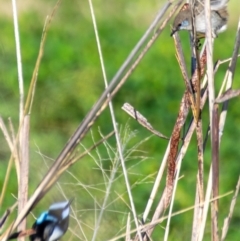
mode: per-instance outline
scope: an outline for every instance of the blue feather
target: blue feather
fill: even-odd
[[[34,223],[32,228],[34,229],[36,233],[32,235],[30,235],[30,240],[33,241],[55,241],[62,237],[67,230],[68,228],[69,223],[70,205],[71,201],[65,201],[61,202],[55,203],[50,206],[48,211],[43,212],[38,218],[35,223]]]

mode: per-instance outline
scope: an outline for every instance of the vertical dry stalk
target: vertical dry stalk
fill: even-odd
[[[18,71],[19,92],[20,96],[19,103],[19,123],[20,129],[19,136],[20,140],[19,143],[20,143],[19,147],[20,159],[20,170],[19,177],[18,177],[20,181],[19,183],[18,196],[18,206],[19,214],[25,205],[27,201],[28,191],[28,167],[29,169],[28,161],[29,155],[27,154],[28,152],[28,128],[29,124],[28,121],[30,120],[24,120],[24,85],[22,69],[22,68],[20,41],[18,25],[17,8],[15,0],[12,0],[13,15],[14,23],[15,40],[16,46],[17,65]],[[19,230],[27,228],[26,227],[26,222],[21,223],[21,227],[19,226]],[[25,122],[22,129],[22,122]]]
[[[224,224],[222,230],[222,232],[221,241],[224,241],[226,237],[229,227],[230,222],[232,217],[235,206],[239,192],[240,186],[240,175],[237,183],[236,188],[236,189],[231,202],[229,213],[227,217],[226,219],[225,217]]]
[[[176,168],[176,159],[178,151],[178,146],[179,144],[181,131],[184,124],[186,120],[188,112],[190,106],[189,101],[189,92],[186,90],[180,104],[180,108],[176,122],[171,136],[170,147],[170,152],[168,157],[167,178],[166,185],[166,189],[167,189],[164,203],[165,209],[168,207],[172,194],[174,179]]]
[[[218,122],[219,124],[218,117],[218,106],[219,105],[215,104],[213,110],[214,114],[213,112],[212,118],[213,117],[211,126],[212,138],[212,172],[213,170],[212,179],[212,194],[213,198],[217,197],[219,194],[219,127]],[[217,240],[219,239],[218,228],[218,200],[214,200],[211,205],[212,215],[212,223],[213,221],[212,230],[213,240]]]
[[[150,225],[144,240],[147,240],[147,237],[150,237],[153,231],[155,225],[152,223],[155,223],[166,209],[167,208],[172,197],[172,193],[175,179],[176,167],[176,163],[178,151],[178,146],[180,139],[180,132],[185,122],[189,109],[191,101],[190,100],[190,94],[188,88],[187,88],[181,101],[180,108],[178,115],[172,134],[170,142],[170,151],[168,157],[167,179],[166,186],[158,205],[156,209],[151,222],[153,225]],[[206,51],[203,52],[200,62],[201,76],[203,76],[205,68],[204,67],[206,63]],[[182,62],[182,56],[177,50],[178,56],[179,64],[183,74],[184,78],[188,75],[184,71],[183,65],[184,61]],[[196,70],[192,78],[192,82],[195,82],[198,77],[197,71]],[[185,154],[180,155],[183,157]],[[202,101],[202,104],[206,102]],[[189,144],[190,139],[187,143]],[[195,127],[194,124],[193,131]]]
[[[232,88],[233,78],[235,73],[238,56],[240,45],[240,19],[239,19],[237,31],[234,48],[231,61],[229,65],[229,67],[226,73],[224,80],[228,81],[227,82],[225,89],[227,90]],[[239,192],[240,186],[240,178],[239,178],[237,183],[236,190],[231,202],[230,209],[228,216],[224,221],[224,226],[223,224],[222,232],[221,241],[224,241],[226,237],[228,230],[230,221],[232,217],[233,211],[236,203],[236,199]],[[219,133],[220,137],[219,142],[221,141],[221,135],[223,132],[224,127],[227,115],[228,101],[225,101],[221,112],[219,123]]]
[[[213,129],[217,127],[212,127],[212,125],[217,123],[213,121],[218,117],[212,116],[216,114],[214,110],[215,90],[214,85],[213,64],[213,38],[212,34],[211,17],[210,0],[205,0],[204,8],[205,12],[206,31],[207,49],[207,72],[208,82],[209,102],[209,106],[210,128],[211,137],[212,153],[213,156],[214,152],[214,147]],[[219,240],[218,231],[218,226],[217,219],[218,221],[217,213],[218,207],[216,202],[215,205],[212,205],[212,239],[213,241],[217,241]],[[217,174],[217,170],[213,170],[213,177],[214,181],[215,179],[214,175]],[[219,187],[213,187],[213,189],[217,189]],[[212,167],[214,168],[217,166],[215,165]],[[216,181],[214,184],[217,185]],[[214,195],[213,198],[215,197]]]
[[[28,115],[24,117],[22,127],[20,131],[21,131],[20,137],[22,138],[20,142],[20,151],[19,149],[20,155],[20,179],[18,191],[18,198],[19,196],[18,205],[19,211],[21,211],[24,207],[27,202],[28,196],[28,187],[29,167],[29,134],[30,118]],[[24,219],[20,224],[18,227],[18,231],[27,229],[26,228],[26,219]],[[25,239],[21,238],[22,241]]]

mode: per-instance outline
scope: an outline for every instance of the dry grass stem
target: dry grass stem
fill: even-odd
[[[189,74],[178,32],[173,35],[175,45],[177,62],[184,82],[185,88],[180,101],[178,112],[170,138],[157,131],[140,112],[127,102],[122,106],[123,110],[145,128],[158,137],[169,140],[164,156],[159,164],[159,170],[153,170],[146,174],[138,170],[140,165],[149,159],[147,152],[141,151],[141,145],[151,137],[143,138],[136,143],[131,139],[136,136],[136,131],[131,131],[128,125],[121,127],[118,122],[112,100],[152,47],[184,0],[168,0],[159,11],[146,31],[129,54],[112,79],[108,81],[97,23],[92,0],[88,0],[105,88],[91,109],[85,116],[59,154],[56,159],[51,159],[39,151],[38,153],[46,163],[47,172],[28,200],[28,192],[30,116],[35,96],[38,74],[44,51],[48,31],[52,20],[60,4],[58,0],[44,26],[38,53],[26,99],[24,103],[24,86],[22,69],[20,40],[18,26],[16,0],[12,0],[19,92],[19,121],[16,136],[12,122],[8,130],[0,116],[0,129],[11,152],[0,197],[0,208],[5,197],[14,163],[18,184],[18,195],[16,203],[3,214],[0,220],[0,228],[8,224],[1,237],[1,241],[7,241],[8,236],[12,234],[21,240],[35,230],[26,228],[26,217],[56,182],[59,191],[64,198],[68,199],[61,182],[57,183],[60,176],[65,172],[74,181],[70,184],[75,190],[79,189],[89,196],[93,205],[78,210],[72,207],[72,218],[76,227],[68,228],[72,233],[70,239],[99,241],[106,230],[105,226],[108,221],[104,215],[109,212],[118,215],[111,234],[114,238],[108,240],[142,241],[153,240],[153,233],[165,220],[165,231],[163,241],[171,240],[171,224],[173,217],[184,213],[193,210],[192,228],[189,232],[192,241],[201,241],[205,239],[204,235],[208,222],[211,222],[211,240],[216,241],[224,241],[228,232],[240,187],[240,176],[237,183],[236,189],[231,201],[229,213],[225,219],[220,239],[219,230],[219,199],[234,192],[219,195],[219,179],[220,145],[223,131],[225,126],[229,100],[240,95],[240,89],[232,90],[233,80],[239,55],[240,41],[240,19],[238,26],[234,49],[230,59],[219,61],[213,66],[213,34],[211,24],[211,17],[210,0],[204,1],[204,7],[206,27],[206,39],[199,54],[200,45],[196,46],[197,38],[195,22],[196,18],[194,10],[197,0],[190,0],[192,25],[190,50],[192,54],[191,74]],[[192,157],[192,162],[197,159],[195,172],[196,178],[195,202],[193,206],[175,212],[174,208],[177,198],[177,188],[181,183],[181,170],[183,158],[191,147],[190,142],[197,148],[197,155]],[[67,169],[87,155],[93,165],[92,170],[98,172],[99,176],[91,176],[95,182],[90,184]],[[93,126],[98,118],[108,106],[114,131],[106,135],[99,130],[100,140],[94,138],[94,131]],[[137,205],[139,197],[134,194],[140,184],[149,184],[153,186],[142,215]],[[221,64],[230,61],[216,99],[214,77]],[[204,151],[207,147],[206,143],[210,136],[211,144],[211,157],[207,161],[210,165],[207,182],[203,180],[206,174]],[[156,201],[164,171],[166,171],[166,182],[163,190]],[[202,117],[202,112],[208,99],[209,113],[207,120]],[[86,138],[90,130],[92,135],[91,144],[85,145]],[[11,219],[11,214],[18,204],[18,214],[15,219]],[[89,211],[93,212],[92,216],[83,220],[81,216]],[[203,127],[207,121],[208,126],[207,134],[203,135]],[[207,219],[211,203],[211,220]],[[115,135],[114,144],[107,140]],[[192,137],[196,131],[197,143]],[[181,134],[186,126],[186,130],[182,138]],[[13,233],[17,229],[25,231]],[[14,220],[10,225],[8,219]],[[104,235],[105,240],[109,239]]]
[[[34,99],[34,95],[36,87],[37,77],[38,77],[38,73],[43,55],[44,53],[44,48],[48,30],[50,26],[50,24],[53,18],[55,13],[59,6],[61,0],[58,0],[55,6],[54,7],[52,12],[50,16],[51,17],[47,16],[43,30],[38,55],[34,69],[32,76],[28,93],[25,104],[24,110],[24,114],[30,114],[31,112],[32,106]]]
[[[131,241],[130,231],[131,229],[131,224],[130,219],[131,221],[130,214],[129,212],[128,215],[126,229],[126,236],[125,241]]]
[[[168,218],[168,216],[164,216],[160,218],[155,220],[154,222],[144,224],[141,228],[143,232],[147,231],[148,230],[154,225],[154,226],[160,223],[161,223]],[[195,206],[191,206],[191,207],[186,208],[182,210],[172,213],[171,217],[173,217],[184,213],[192,210],[196,207]],[[232,194],[234,192],[232,191],[229,192],[224,194],[217,197],[213,199],[209,199],[209,201],[208,205],[213,201],[224,198],[225,197]],[[125,237],[126,233],[125,233],[108,240],[106,241],[116,241],[120,239],[121,238]],[[137,231],[136,229],[132,229],[131,232],[131,234],[135,233]],[[203,204],[205,204],[204,202]],[[206,200],[205,201],[206,203]]]
[[[236,189],[232,199],[229,212],[228,216],[224,219],[224,222],[222,230],[221,241],[224,241],[225,239],[229,228],[230,222],[232,218],[233,213],[236,203],[240,187],[240,177],[239,177],[236,187]]]
[[[21,54],[20,39],[18,23],[18,19],[17,10],[16,0],[12,0],[13,19],[14,23],[14,32],[15,36],[16,52],[17,64],[18,74],[19,92],[20,96],[19,103],[19,122],[20,124],[23,118],[24,102],[24,83],[23,78]]]
[[[18,208],[19,212],[23,209],[27,202],[28,197],[28,193],[29,173],[29,138],[30,120],[30,116],[28,115],[23,117],[23,124],[21,129],[21,133],[20,138],[21,136],[20,147],[20,175],[19,180],[20,178],[20,180],[18,192]],[[26,219],[22,221],[18,227],[19,231],[27,229],[26,228]]]
[[[122,107],[123,110],[133,118],[141,125],[147,129],[148,130],[155,135],[156,135],[161,138],[166,139],[170,139],[158,131],[153,128],[151,124],[147,121],[147,118],[146,118],[138,111],[131,105],[128,103],[124,103],[124,105]]]

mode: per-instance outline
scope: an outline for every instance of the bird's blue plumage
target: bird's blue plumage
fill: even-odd
[[[59,239],[67,231],[69,222],[70,207],[70,202],[68,201],[65,201],[61,202],[55,203],[50,206],[48,211],[43,212],[38,218],[35,223],[34,223],[32,228],[34,229],[36,233],[30,236],[30,241],[55,241]]]
[[[46,211],[45,212],[44,211],[36,221],[37,224],[40,224],[45,221],[49,221],[56,222],[58,221],[56,217],[49,215],[49,213],[50,212]]]

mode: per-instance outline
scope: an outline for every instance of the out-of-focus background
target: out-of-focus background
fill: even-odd
[[[49,28],[42,61],[39,72],[34,102],[31,114],[30,145],[30,195],[46,172],[47,168],[57,156],[73,132],[104,90],[104,86],[89,7],[88,1],[63,1],[56,12]],[[151,134],[139,125],[120,109],[124,102],[129,102],[140,111],[156,129],[170,137],[177,115],[180,101],[185,89],[175,56],[174,42],[170,36],[171,26],[169,25],[113,100],[116,117],[126,145],[126,153],[129,154],[126,164],[129,169],[129,176],[137,212],[140,218],[148,200],[154,180],[167,145],[167,141],[154,136],[140,144],[133,153],[132,148]],[[103,1],[93,0],[107,76],[109,81],[116,72],[163,5],[165,1],[160,0],[116,1],[107,0]],[[84,227],[86,236],[90,240],[94,223],[94,214],[102,200],[101,185],[104,185],[104,179],[98,163],[99,158],[103,160],[103,168],[107,174],[111,166],[107,147],[101,146],[70,169],[60,180],[59,184],[69,198],[76,197],[73,206]],[[10,117],[16,129],[18,125],[19,98],[12,10],[10,1],[2,0],[0,4],[0,115],[7,124]],[[17,4],[25,91],[27,93],[38,53],[44,23],[57,1],[39,1],[19,0]],[[228,114],[220,150],[220,195],[234,189],[240,170],[240,157],[239,98],[230,101]],[[117,235],[121,227],[124,227],[129,210],[125,186],[120,169],[114,183],[115,187],[102,224],[98,240],[106,240]],[[174,209],[178,211],[194,204],[197,166],[197,153],[195,137],[184,160],[181,173],[184,177],[179,183]],[[228,29],[215,40],[214,51],[214,60],[229,58],[232,53],[240,10],[238,0],[230,0],[229,5],[229,20]],[[169,240],[189,240],[191,236],[192,211],[172,218]],[[85,147],[89,147],[100,138],[99,130],[104,136],[113,129],[108,109],[107,108],[94,125],[92,131],[82,143]],[[5,176],[7,164],[10,157],[10,151],[2,134],[0,134],[0,184],[1,188]],[[14,203],[17,192],[17,184],[14,170],[12,170],[6,197],[1,212]],[[54,201],[63,199],[57,184],[33,212],[36,216]],[[239,235],[240,209],[237,204],[227,240],[238,240]],[[227,215],[232,195],[219,200],[220,207],[219,214],[222,226],[224,217]],[[190,66],[189,36],[187,32],[181,32],[180,36],[188,66]],[[215,79],[216,91],[220,88],[228,63],[221,65]],[[85,240],[80,230],[77,229],[73,220],[70,227],[78,236],[68,232],[75,240]],[[165,223],[154,232],[153,240],[157,240],[164,232]],[[239,88],[240,71],[238,62],[233,88]],[[205,169],[209,169],[210,143],[207,144],[205,159]],[[207,131],[208,109],[203,110],[204,130]],[[210,223],[207,224],[205,240],[210,240]],[[114,136],[108,141],[112,148],[116,148]],[[30,215],[28,220],[29,226],[34,221]],[[164,182],[159,191],[160,198]],[[85,148],[79,146],[80,151]]]

